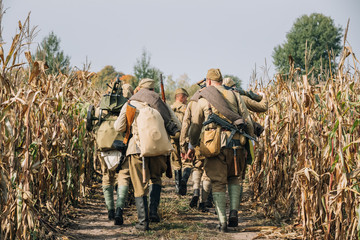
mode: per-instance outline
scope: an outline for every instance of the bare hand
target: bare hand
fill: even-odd
[[[187,158],[189,159],[193,159],[195,154],[195,150],[193,149],[189,149],[186,155]]]

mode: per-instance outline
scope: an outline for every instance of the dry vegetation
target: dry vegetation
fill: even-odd
[[[0,79],[0,179],[1,183],[0,202],[0,216],[1,226],[0,239],[29,239],[44,238],[49,231],[54,230],[53,226],[61,223],[69,205],[75,203],[85,196],[86,188],[91,182],[94,169],[93,164],[93,141],[85,131],[85,118],[88,104],[97,99],[98,95],[87,86],[90,74],[82,72],[68,76],[60,74],[56,76],[46,74],[44,62],[33,61],[29,52],[24,52],[29,64],[17,64],[19,55],[26,45],[22,43],[29,32],[25,30],[27,22],[23,26],[19,22],[20,32],[14,38],[9,52],[6,56],[1,46],[0,55],[1,68]]]
[[[270,108],[266,115],[256,115],[257,120],[265,126],[265,132],[260,143],[256,147],[257,157],[249,172],[249,178],[255,198],[263,202],[267,215],[276,219],[284,219],[297,220],[302,227],[303,238],[350,239],[357,239],[358,231],[359,188],[358,183],[360,170],[358,145],[360,141],[359,71],[356,67],[358,62],[350,47],[345,47],[336,74],[323,74],[316,79],[310,74],[301,76],[296,69],[292,69],[288,75],[278,75],[265,89],[270,101]],[[38,61],[33,62],[29,52],[23,52],[25,46],[23,42],[29,32],[20,24],[20,33],[15,36],[10,50],[7,55],[0,49],[1,72],[0,77],[0,203],[1,239],[32,239],[50,237],[48,233],[57,230],[53,227],[61,224],[69,205],[77,203],[86,193],[86,188],[90,185],[95,168],[93,157],[93,139],[85,132],[85,116],[88,104],[98,102],[99,94],[91,89],[87,84],[91,74],[84,72],[77,72],[68,76],[61,74],[55,76],[47,74],[45,63]],[[29,64],[17,64],[18,56],[23,53]],[[310,84],[320,78],[326,80],[321,84]],[[349,68],[345,68],[345,59],[352,63]]]
[[[347,239],[358,239],[358,219],[357,212],[359,208],[359,155],[360,131],[359,127],[360,119],[359,97],[360,73],[356,67],[359,63],[350,47],[345,47],[335,75],[322,73],[317,79],[311,74],[301,76],[296,69],[291,69],[289,75],[279,75],[264,89],[269,97],[270,107],[266,115],[257,115],[258,121],[265,125],[265,131],[261,142],[256,146],[257,158],[251,168],[249,177],[254,193],[254,197],[262,201],[267,215],[276,219],[295,218],[302,227],[304,238]],[[344,65],[346,58],[351,64],[347,69]],[[326,79],[319,84],[313,84],[319,79]]]

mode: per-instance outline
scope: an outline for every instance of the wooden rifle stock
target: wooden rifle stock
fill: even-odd
[[[126,146],[128,142],[130,137],[131,130],[131,126],[134,120],[136,111],[136,107],[135,107],[129,103],[131,102],[129,100],[128,103],[126,110],[126,131],[125,136],[123,142]]]
[[[171,165],[170,156],[166,156],[167,159],[166,160],[167,169],[166,170],[166,177],[171,178],[172,178],[173,174],[172,176],[172,169]],[[166,100],[164,86],[163,81],[162,74],[160,74],[160,84],[162,100],[166,103]]]
[[[165,93],[163,81],[162,74],[160,74],[160,83],[161,91],[162,99],[165,103],[166,101]]]
[[[143,183],[146,184],[146,176],[145,161],[145,157],[142,157],[142,173]]]

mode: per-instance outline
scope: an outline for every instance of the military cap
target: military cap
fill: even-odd
[[[154,89],[155,85],[155,81],[152,79],[149,78],[145,78],[141,80],[139,84],[139,88]]]
[[[223,81],[223,85],[231,88],[235,86],[236,84],[235,83],[231,78],[227,77],[228,78],[224,78]]]
[[[222,81],[222,76],[220,70],[221,69],[217,69],[211,68],[213,69],[209,69],[207,73],[206,78],[213,81],[218,81],[218,82]]]
[[[178,94],[183,94],[188,97],[189,97],[189,95],[187,91],[183,88],[179,88],[178,89],[177,88],[175,92],[175,96]]]

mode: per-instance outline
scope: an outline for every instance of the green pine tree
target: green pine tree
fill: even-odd
[[[49,67],[47,71],[52,74],[58,74],[59,72],[67,74],[70,70],[70,57],[64,54],[64,53],[60,48],[60,38],[57,37],[54,33],[55,32],[51,32],[48,36],[44,38],[40,45],[39,49],[37,50],[34,58],[37,60],[45,61],[48,66]]]

